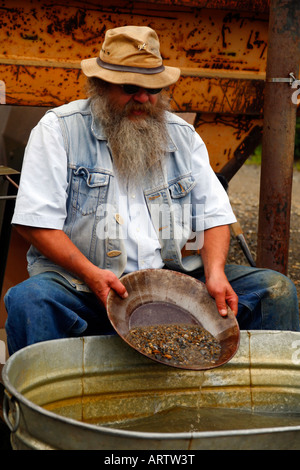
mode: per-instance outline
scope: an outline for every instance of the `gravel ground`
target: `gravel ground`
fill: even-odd
[[[228,192],[233,209],[238,220],[242,228],[254,260],[256,259],[257,236],[259,205],[260,171],[260,167],[255,165],[244,165],[230,182]],[[292,204],[290,228],[289,258],[288,263],[288,276],[294,283],[297,289],[299,302],[300,302],[300,172],[294,169],[292,193]],[[232,237],[228,260],[228,262],[238,264],[248,264],[248,263],[237,241]]]

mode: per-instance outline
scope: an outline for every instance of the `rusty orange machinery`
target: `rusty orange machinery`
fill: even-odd
[[[227,165],[226,176],[230,179],[261,140],[263,96],[266,61],[268,26],[268,0],[197,0],[151,0],[146,3],[139,1],[108,0],[81,2],[74,0],[59,4],[51,0],[15,0],[0,0],[0,80],[5,83],[6,103],[16,105],[41,106],[56,106],[72,100],[84,97],[84,77],[80,70],[80,59],[98,55],[106,29],[127,24],[148,25],[156,30],[160,38],[162,54],[166,64],[181,67],[181,79],[171,90],[173,111],[193,113],[195,127],[207,145],[213,168],[218,172]]]
[[[7,105],[52,107],[84,97],[84,77],[80,69],[80,60],[84,58],[97,56],[106,30],[113,27],[131,24],[150,26],[158,32],[164,64],[180,67],[181,77],[178,83],[170,89],[172,107],[175,112],[188,113],[207,146],[212,166],[215,171],[223,173],[229,180],[237,171],[261,140],[264,84],[266,66],[269,6],[267,0],[150,0],[146,2],[117,0],[89,0],[85,2],[73,0],[58,2],[51,0],[0,0],[0,84],[5,87],[5,100]],[[25,275],[25,267],[20,261],[21,256],[25,259],[26,245],[13,230],[8,256],[2,296],[9,287],[21,281]],[[3,327],[5,316],[3,301],[0,301],[0,328]]]

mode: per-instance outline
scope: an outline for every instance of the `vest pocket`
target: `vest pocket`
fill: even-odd
[[[196,182],[193,176],[189,175],[188,176],[182,177],[177,179],[177,180],[169,182],[169,190],[172,198],[174,199],[178,199],[184,197],[193,189],[196,184]]]
[[[180,240],[180,248],[187,241],[191,234],[192,230],[192,220],[191,191],[196,186],[196,181],[192,175],[186,175],[175,180],[169,181],[169,190],[171,198],[172,208],[174,220],[174,226],[173,230],[175,239]]]
[[[73,204],[82,215],[87,215],[95,213],[99,204],[105,200],[109,181],[109,175],[107,174],[93,171],[84,167],[79,167],[73,174]]]

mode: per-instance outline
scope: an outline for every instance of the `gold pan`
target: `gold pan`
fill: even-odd
[[[125,299],[121,299],[112,289],[108,297],[107,308],[108,316],[112,325],[121,338],[128,344],[142,354],[158,362],[174,367],[195,370],[205,370],[220,366],[228,362],[238,350],[240,333],[237,321],[232,311],[228,308],[228,314],[225,318],[219,314],[214,299],[208,294],[205,284],[185,274],[165,269],[148,269],[127,274],[120,279],[130,295]],[[169,343],[168,332],[173,330],[175,326],[182,332],[182,328],[189,330],[196,326],[206,330],[207,334],[213,337],[212,342],[218,342],[218,354],[204,356],[204,344],[200,342],[200,350],[184,360],[175,360],[166,349]],[[153,330],[155,326],[160,331],[160,335],[156,337],[148,332],[148,336],[152,348],[142,346],[133,341],[132,334],[136,329]],[[173,331],[173,339],[179,348]],[[155,343],[160,342],[160,349]]]

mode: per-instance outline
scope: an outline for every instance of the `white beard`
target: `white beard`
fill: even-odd
[[[155,107],[149,103],[142,105],[129,101],[123,109],[119,109],[110,103],[106,96],[101,96],[98,94],[92,96],[92,108],[95,115],[102,125],[104,129],[112,155],[115,170],[120,180],[125,183],[129,181],[133,184],[140,183],[145,176],[148,170],[156,163],[164,158],[167,145],[168,137],[166,122],[165,117],[168,106],[164,98],[160,99]],[[132,109],[147,111],[147,115],[140,118],[130,119],[128,116]]]

